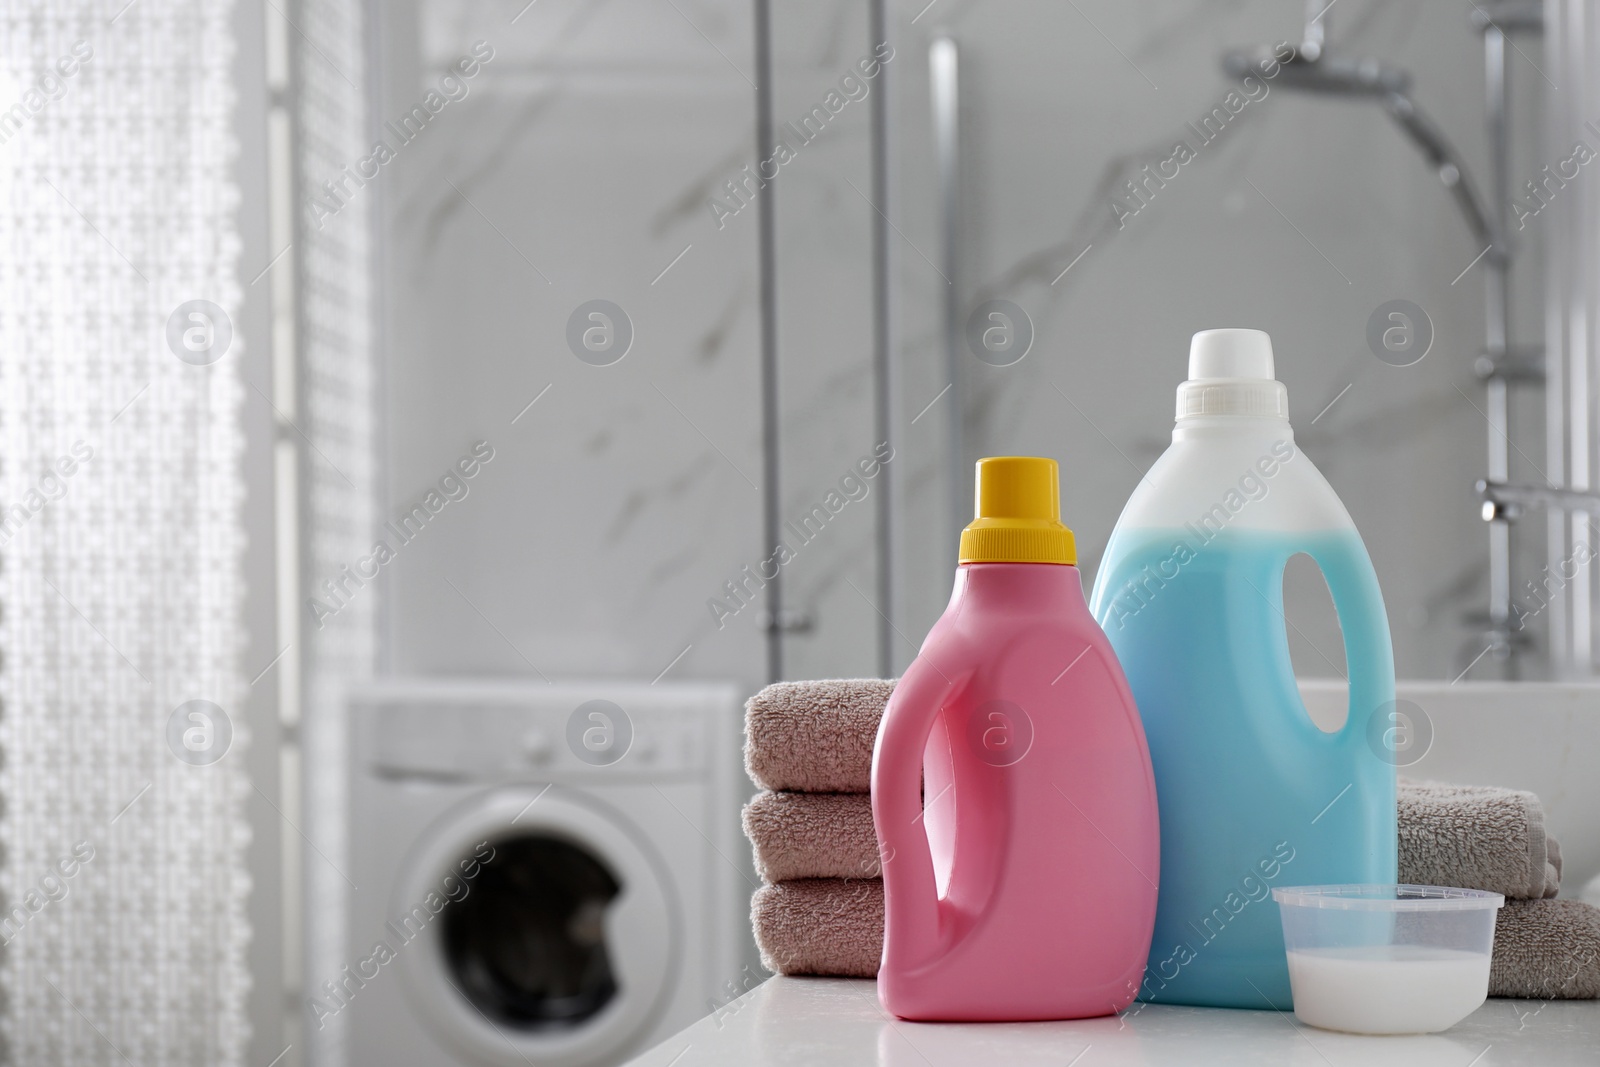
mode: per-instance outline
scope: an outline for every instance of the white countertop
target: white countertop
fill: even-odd
[[[882,1012],[871,980],[775,977],[630,1062],[637,1067],[758,1067],[765,1065],[825,1065],[829,1067],[937,1067],[982,1064],[1100,1067],[1116,1065],[1293,1065],[1297,1067],[1506,1067],[1600,1065],[1600,1001],[1492,1000],[1444,1035],[1367,1037],[1306,1028],[1287,1013],[1134,1004],[1123,1016],[1071,1022],[1000,1024],[930,1024],[899,1021]]]

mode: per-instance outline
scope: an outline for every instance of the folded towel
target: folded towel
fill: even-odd
[[[881,956],[884,920],[881,879],[805,879],[764,886],[753,896],[752,921],[764,965],[777,973],[875,977]],[[1545,999],[1593,999],[1600,996],[1600,908],[1570,900],[1508,900],[1498,914],[1489,992],[1491,996]]]
[[[1574,900],[1508,900],[1497,916],[1490,984],[1490,996],[1548,999],[1592,999],[1600,996],[1600,908]]]
[[[1494,787],[1464,786],[1401,779],[1398,791],[1399,862],[1401,882],[1474,888],[1500,893],[1510,898],[1540,899],[1556,896],[1560,885],[1560,846],[1546,834],[1542,805],[1534,793]]]
[[[777,683],[766,687],[747,702],[745,759],[747,771],[755,783],[765,789],[826,793],[865,793],[869,790],[871,757],[878,726],[894,682],[874,679],[856,679]]]
[[[1506,790],[1402,782],[1399,792],[1399,878],[1401,882],[1485,889],[1512,897],[1553,896],[1559,885],[1559,852],[1555,840],[1542,834],[1542,813],[1535,797]],[[745,810],[744,829],[753,846],[757,871],[769,882],[808,878],[873,878],[881,874],[868,794],[809,794],[765,792],[757,795]],[[1538,880],[1532,880],[1533,864],[1525,861],[1534,840],[1544,841],[1548,858],[1541,860]],[[1512,818],[1519,812],[1532,816]]]
[[[776,883],[805,878],[877,878],[880,874],[879,856],[869,796],[862,794],[807,794],[788,792],[761,792],[744,808],[743,816],[744,831],[753,844],[756,870],[765,882]]]
[[[790,791],[759,794],[745,810],[745,830],[754,845],[757,868],[770,883],[757,891],[752,903],[752,922],[765,965],[781,974],[876,975],[883,938],[883,896],[869,799],[871,754],[882,712],[894,683],[878,679],[781,683],[759,692],[747,705],[746,765],[752,779],[764,789]],[[1600,909],[1571,900],[1552,900],[1559,888],[1561,857],[1558,843],[1546,833],[1542,807],[1533,793],[1402,780],[1398,792],[1400,881],[1487,889],[1511,897],[1498,915],[1490,995],[1548,998],[1600,998]]]
[[[1560,846],[1546,834],[1542,807],[1534,794],[1515,790],[1402,780],[1398,793],[1400,864],[1402,881],[1487,889],[1515,898],[1555,897],[1560,883]],[[763,788],[811,793],[866,794],[870,787],[871,754],[881,714],[895,683],[877,678],[778,683],[761,690],[747,704],[746,764],[752,779]],[[856,866],[846,871],[840,863],[856,864],[867,852],[859,842],[852,842],[846,854],[804,857],[811,844],[802,842],[792,860],[801,867],[783,866],[787,877],[858,876],[869,872]],[[762,828],[781,835],[793,821],[783,818]],[[837,836],[830,830],[820,830],[810,843],[825,843]],[[769,852],[795,851],[771,844],[776,838],[768,836]],[[764,848],[757,839],[758,862]]]
[[[878,879],[809,879],[766,885],[757,890],[752,901],[752,924],[764,967],[777,973],[862,977],[875,977],[881,960],[885,920],[882,882]]]

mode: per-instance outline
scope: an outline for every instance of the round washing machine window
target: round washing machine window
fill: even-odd
[[[677,909],[664,868],[623,819],[584,796],[551,787],[521,786],[493,790],[454,807],[421,836],[395,884],[390,931],[411,939],[399,956],[408,996],[433,1033],[476,1063],[568,1067],[614,1061],[656,1016],[677,965]]]
[[[534,832],[494,842],[494,861],[482,866],[470,894],[442,913],[442,947],[457,989],[492,1021],[526,1029],[568,1027],[583,1024],[617,996],[618,984],[604,925],[605,912],[621,891],[620,882],[593,850],[548,833]]]

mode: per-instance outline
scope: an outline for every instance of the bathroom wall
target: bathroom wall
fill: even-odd
[[[1400,674],[1426,678],[1504,674],[1477,632],[1486,597],[1487,535],[1473,490],[1488,451],[1483,391],[1471,367],[1483,344],[1481,270],[1465,270],[1480,251],[1423,158],[1372,100],[1307,96],[1273,84],[1119,227],[1112,201],[1119,180],[1172,153],[1173,142],[1228,94],[1219,59],[1227,48],[1300,39],[1302,5],[1286,2],[1137,4],[895,0],[890,4],[893,196],[890,205],[900,420],[895,463],[905,489],[895,663],[904,665],[947,597],[958,511],[970,493],[970,461],[987,453],[1040,453],[1062,458],[1065,519],[1076,528],[1088,581],[1124,499],[1169,439],[1173,397],[1193,330],[1247,324],[1272,332],[1299,440],[1339,491],[1365,536],[1386,591]],[[865,330],[853,307],[801,289],[792,280],[865,269],[858,233],[864,153],[847,107],[836,138],[795,163],[809,213],[799,220],[801,190],[783,193],[782,224],[806,231],[781,249],[785,367],[835,359],[841,326]],[[1462,4],[1427,0],[1405,5],[1349,1],[1328,14],[1334,52],[1381,58],[1413,73],[1415,97],[1459,147],[1487,196],[1482,43]],[[940,33],[955,39],[960,54],[961,178],[957,261],[945,262],[935,178],[927,48]],[[987,366],[962,349],[951,394],[940,329],[941,300],[954,289],[961,324],[983,300],[1010,299],[1032,319],[1033,347],[1015,366]],[[820,4],[806,29],[783,40],[790,59],[783,84],[799,104],[865,46],[861,3]],[[1296,659],[1304,673],[1330,675],[1343,668],[1338,631],[1314,567],[1292,567],[1288,584]],[[1432,348],[1419,364],[1399,369],[1377,360],[1365,339],[1369,316],[1394,298],[1420,304],[1434,324]],[[1514,187],[1539,169],[1540,41],[1519,37],[1510,58],[1517,139]],[[816,594],[818,629],[789,639],[793,660],[843,672],[862,661],[855,615]],[[1539,339],[1539,219],[1522,232],[1512,320],[1513,341]],[[1539,395],[1516,397],[1512,477],[1540,481],[1543,443]],[[1539,575],[1543,519],[1532,515],[1516,533],[1520,581]],[[838,457],[799,451],[791,481],[820,483]],[[835,425],[861,436],[848,399],[865,377],[836,384]],[[949,455],[951,399],[959,399],[963,468],[954,474]],[[811,166],[828,152],[846,155],[830,170]]]
[[[1104,183],[1128,166],[1170,154],[1170,141],[1227,95],[1218,57],[1227,47],[1299,39],[1301,5],[1283,0],[1218,3],[889,2],[893,57],[764,188],[735,198],[724,185],[755,159],[751,7],[703,0],[469,4],[435,1],[384,6],[379,115],[398,119],[480,38],[495,49],[463,101],[451,101],[382,171],[389,515],[405,513],[481,439],[495,456],[394,560],[374,592],[385,602],[387,665],[396,671],[728,677],[753,688],[766,678],[759,603],[744,607],[725,586],[762,560],[756,199],[767,196],[776,213],[777,327],[781,373],[779,516],[798,521],[872,451],[870,229],[879,205],[890,219],[899,418],[890,470],[898,483],[900,598],[878,604],[873,481],[785,566],[786,602],[800,625],[783,639],[788,677],[876,673],[879,608],[895,619],[894,664],[904,665],[948,594],[957,511],[971,489],[948,455],[952,399],[959,399],[964,461],[998,451],[1060,456],[1066,517],[1076,528],[1088,580],[1124,498],[1166,442],[1189,333],[1213,325],[1258,325],[1273,332],[1300,440],[1338,489],[1367,538],[1386,591],[1402,675],[1453,678],[1486,646],[1464,617],[1485,602],[1486,537],[1472,488],[1487,450],[1482,391],[1470,368],[1482,342],[1479,252],[1423,160],[1373,102],[1309,97],[1273,85],[1119,230]],[[1486,182],[1481,41],[1457,2],[1348,0],[1329,13],[1332,47],[1409,68],[1421,102]],[[960,310],[1000,297],[1024,308],[1036,334],[1028,356],[1004,368],[965,358],[950,395],[939,331],[943,282],[928,99],[927,45],[948,32],[961,50]],[[822,0],[773,10],[774,120],[799,121],[871,51],[866,0]],[[1422,305],[1436,330],[1430,354],[1407,369],[1380,364],[1364,340],[1369,315],[1391,298]],[[568,318],[596,298],[619,304],[634,326],[632,348],[611,366],[590,366],[567,343]],[[1513,184],[1538,171],[1539,39],[1519,38],[1511,59],[1519,145]],[[869,112],[874,92],[891,94],[892,198],[870,203]],[[1333,673],[1341,659],[1335,622],[1310,604],[1293,641],[1306,673]],[[1513,336],[1538,339],[1537,219],[1523,237]],[[1513,474],[1535,480],[1543,446],[1537,395],[1518,401]],[[1524,578],[1537,574],[1543,523],[1531,517],[1517,537]],[[1318,591],[1314,569],[1290,577],[1293,604]],[[1505,669],[1487,656],[1467,677],[1494,677]]]
[[[748,209],[719,228],[705,201],[753,158],[753,37],[750,6],[697,0],[550,0],[489,4],[430,0],[384,6],[380,16],[384,79],[376,112],[397,123],[463,56],[479,60],[464,100],[450,100],[382,171],[383,345],[387,354],[387,511],[398,520],[480,445],[477,471],[385,568],[386,666],[396,673],[475,673],[543,677],[729,678],[752,690],[765,679],[762,639],[751,606],[718,625],[706,603],[759,557],[761,480],[755,211]],[[590,320],[583,306],[600,299],[622,309],[633,336],[623,353],[623,319]]]

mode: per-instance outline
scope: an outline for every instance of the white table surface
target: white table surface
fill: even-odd
[[[1261,1064],[1319,1067],[1478,1067],[1600,1065],[1600,1001],[1492,1000],[1444,1035],[1373,1037],[1327,1032],[1303,1026],[1287,1013],[1134,1004],[1123,1016],[1071,1022],[1000,1024],[933,1024],[898,1021],[882,1012],[871,980],[775,977],[630,1062],[637,1067],[758,1067],[765,1065],[825,1065],[829,1067],[938,1067],[983,1064],[1113,1067],[1117,1065],[1216,1065]]]

